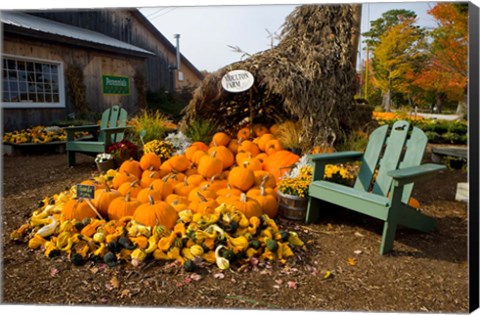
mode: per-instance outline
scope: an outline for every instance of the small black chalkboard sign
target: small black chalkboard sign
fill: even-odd
[[[91,185],[87,185],[77,184],[76,186],[76,190],[77,198],[81,198],[94,199],[95,186]]]

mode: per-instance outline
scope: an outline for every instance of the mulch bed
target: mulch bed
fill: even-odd
[[[26,221],[39,201],[87,178],[96,171],[93,157],[77,156],[78,165],[68,168],[66,154],[50,154],[12,157],[3,156],[3,195],[2,199],[3,229],[3,273],[2,304],[143,306],[185,308],[267,309],[335,311],[421,312],[460,313],[468,312],[468,216],[466,203],[455,202],[456,183],[468,181],[465,170],[451,169],[440,172],[434,179],[416,186],[412,195],[421,202],[423,211],[437,219],[437,230],[427,234],[400,227],[397,231],[393,252],[383,256],[378,255],[383,224],[379,221],[342,209],[324,209],[319,223],[306,225],[294,221],[280,220],[279,224],[297,232],[307,245],[285,265],[256,263],[240,267],[236,266],[223,272],[214,267],[203,268],[194,273],[188,273],[176,264],[159,261],[150,261],[139,267],[123,264],[110,268],[103,264],[89,262],[82,266],[73,266],[64,255],[49,259],[40,251],[29,250],[25,243],[10,240],[9,234]],[[331,275],[325,278],[328,271]]]

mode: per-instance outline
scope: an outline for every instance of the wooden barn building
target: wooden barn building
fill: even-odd
[[[202,73],[192,64],[136,9],[96,9],[94,10],[7,11],[1,11],[2,32],[2,101],[3,127],[5,132],[21,129],[37,125],[50,125],[53,121],[66,119],[71,113],[100,112],[114,104],[119,104],[131,114],[146,106],[146,92],[166,91],[171,92],[186,87],[196,87],[203,78]]]

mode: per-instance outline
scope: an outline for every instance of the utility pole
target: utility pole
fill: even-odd
[[[366,48],[366,52],[365,69],[365,78],[364,83],[365,81],[364,88],[364,99],[367,99],[368,91],[368,81],[369,63],[369,47],[367,43]]]

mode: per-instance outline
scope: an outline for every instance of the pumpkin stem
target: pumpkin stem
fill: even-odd
[[[247,201],[247,197],[245,193],[242,193],[240,197],[240,201],[244,203],[248,202]]]
[[[197,191],[196,193],[199,198],[201,201],[202,202],[207,202],[207,200],[201,193]]]
[[[155,203],[153,198],[152,195],[149,194],[148,196],[149,202],[150,205],[154,205],[154,203]]]
[[[156,176],[157,172],[154,171],[150,173],[149,178],[154,178],[152,177]]]
[[[130,191],[126,193],[128,194],[125,195],[125,201],[128,202],[130,201],[130,197],[131,193]]]

